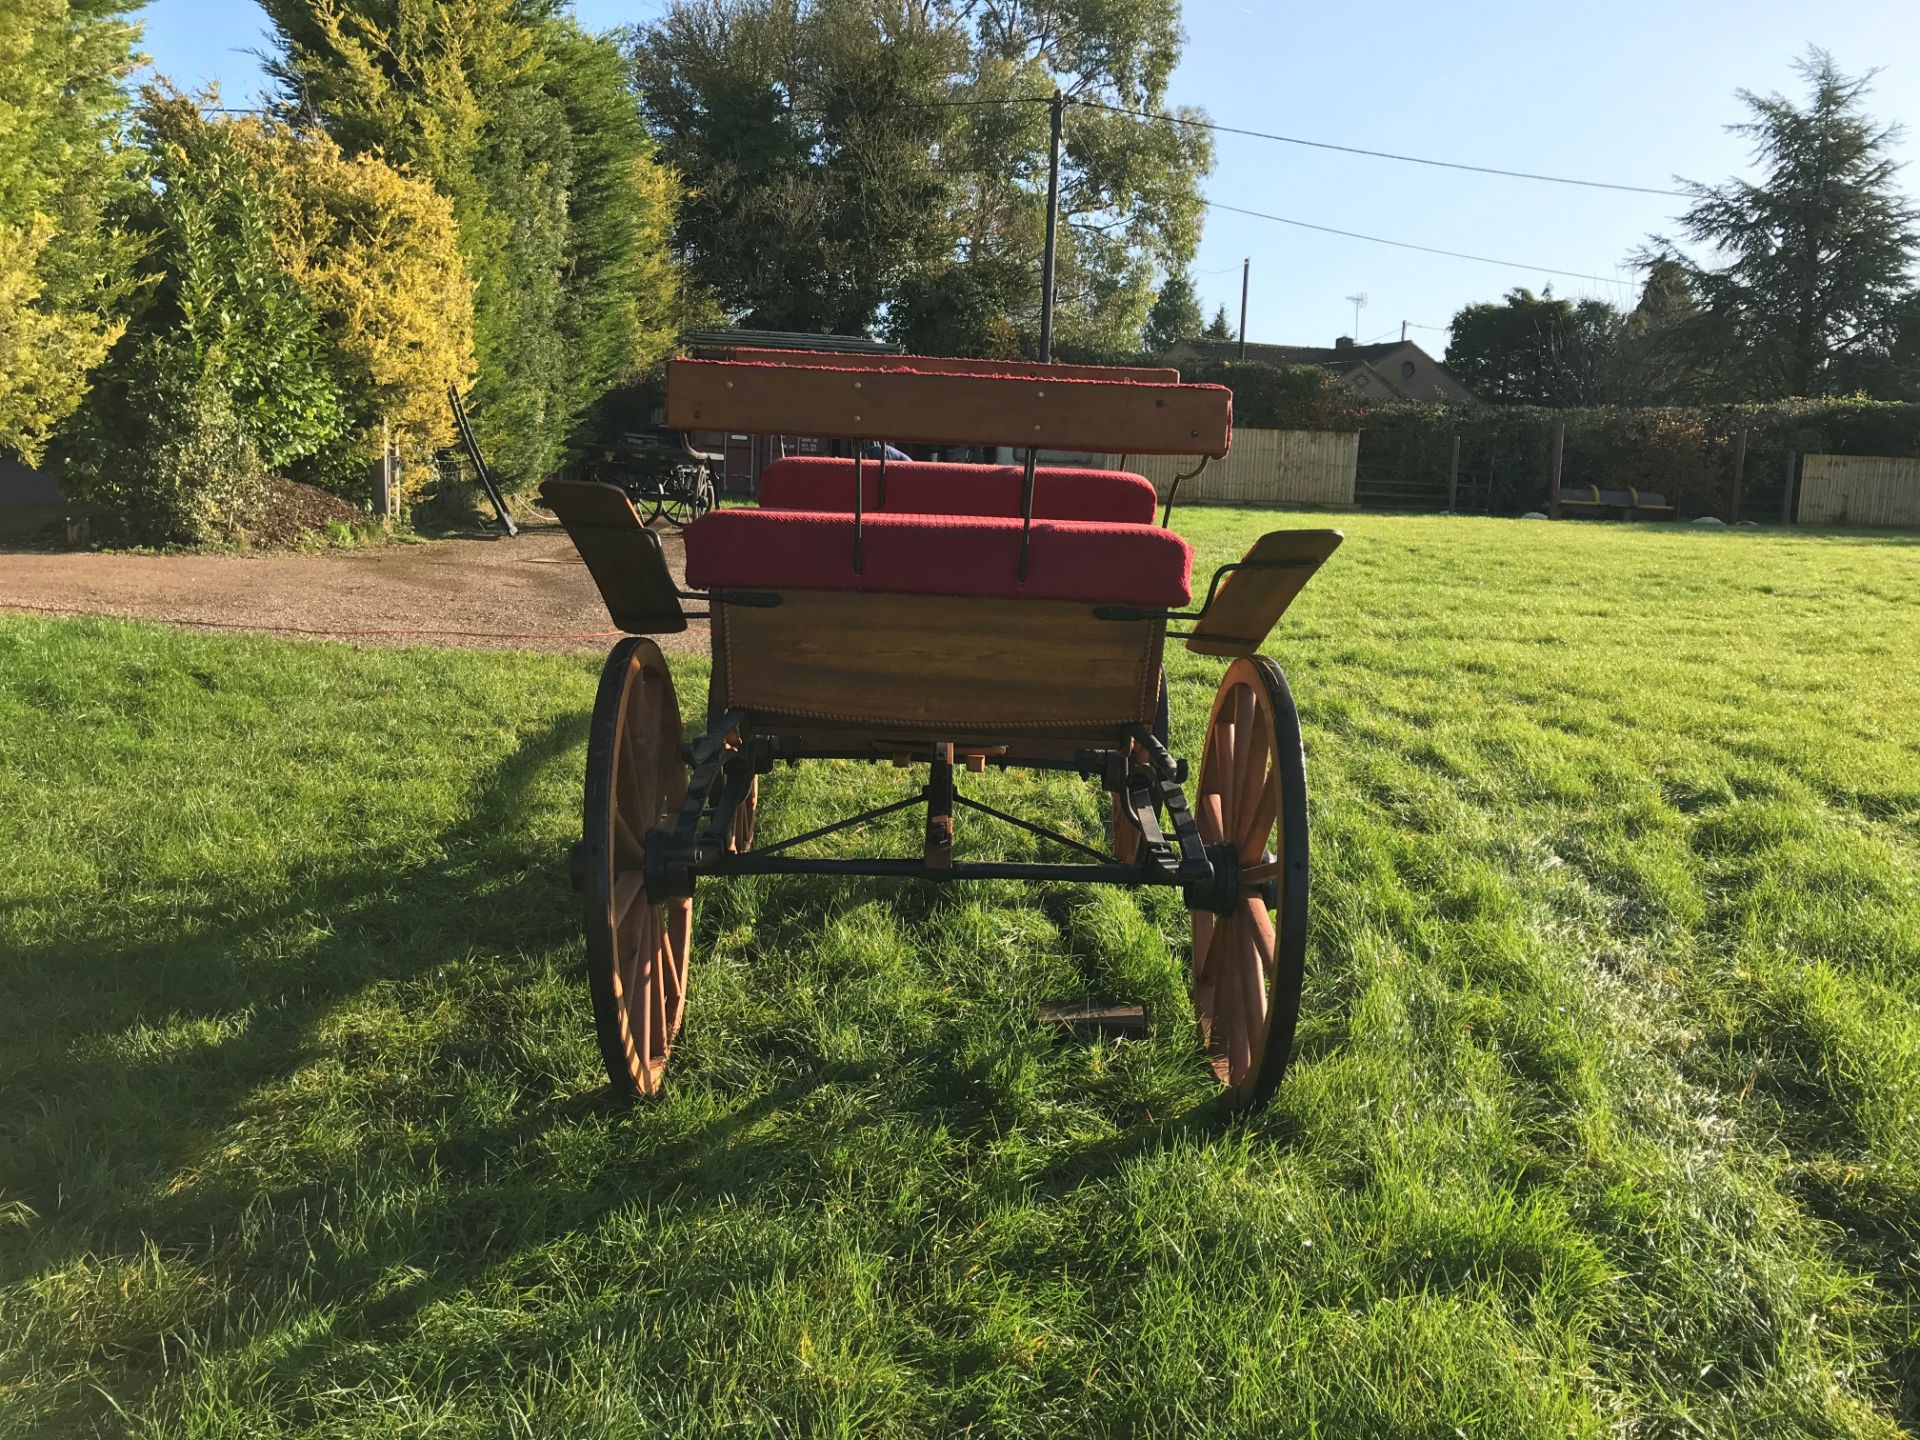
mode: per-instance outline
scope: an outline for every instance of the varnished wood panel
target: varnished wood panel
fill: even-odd
[[[1241,569],[1224,576],[1204,619],[1196,623],[1186,645],[1193,653],[1216,656],[1239,656],[1253,653],[1323,561],[1342,543],[1343,534],[1336,530],[1275,531],[1262,536],[1247,553],[1243,561],[1293,567],[1265,570]]]
[[[1158,621],[1100,621],[1082,603],[991,598],[900,596],[789,590],[775,609],[715,605],[714,652],[726,704],[750,709],[770,720],[817,721],[834,728],[959,740],[1021,734],[1069,733],[1096,737],[1154,717],[1164,625]]]
[[[1082,365],[1062,363],[884,354],[799,351],[737,347],[726,358],[753,363],[800,365],[829,368],[911,371],[930,373],[1070,378],[1164,384],[1180,384],[1180,372],[1173,368]]]
[[[1216,387],[800,367],[676,359],[668,364],[667,424],[679,430],[723,429],[750,434],[785,434],[922,443],[974,444],[1140,454],[1226,455],[1231,439],[1231,394]]]
[[[632,634],[659,634],[683,632],[688,626],[658,536],[644,525],[624,491],[611,484],[550,479],[541,487],[541,498],[562,522],[599,589],[615,625]]]

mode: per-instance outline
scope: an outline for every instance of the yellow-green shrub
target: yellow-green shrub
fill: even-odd
[[[85,311],[44,306],[46,287],[40,264],[54,236],[54,225],[45,216],[35,216],[27,226],[0,225],[0,448],[12,449],[35,462],[52,430],[71,413],[86,393],[86,379],[119,337],[124,326]]]
[[[134,67],[136,31],[113,0],[0,0],[0,447],[37,462],[49,437],[84,399],[90,376],[122,332],[119,313],[129,294],[138,243],[109,223],[108,210],[129,188],[134,154],[121,140],[126,99],[119,84]]]
[[[353,428],[346,444],[327,452],[318,468],[358,480],[361,463],[378,455],[383,423],[402,456],[421,463],[453,439],[446,387],[450,382],[465,388],[474,371],[473,284],[460,250],[452,203],[425,181],[403,174],[373,154],[348,158],[327,136],[263,127],[269,161],[279,174],[282,199],[280,243],[285,264],[316,312],[330,347],[332,368]]]

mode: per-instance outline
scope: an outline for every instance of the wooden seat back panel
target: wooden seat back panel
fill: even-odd
[[[1097,621],[1090,606],[1075,602],[786,590],[778,607],[761,608],[716,604],[713,643],[718,690],[726,706],[750,709],[766,723],[808,721],[844,729],[954,739],[963,736],[1078,734],[1103,738],[1134,723],[1152,723],[1157,696],[1164,621]]]
[[[1224,576],[1203,618],[1195,624],[1186,644],[1190,651],[1207,656],[1236,657],[1254,653],[1321,564],[1343,542],[1343,533],[1335,529],[1270,532],[1255,542],[1240,562],[1241,567]]]
[[[1115,453],[1225,456],[1231,439],[1231,392],[1224,387],[807,366],[679,359],[668,363],[667,423],[675,429],[814,436],[909,443],[997,445]]]

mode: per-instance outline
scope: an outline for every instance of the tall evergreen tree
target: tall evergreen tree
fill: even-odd
[[[676,5],[637,39],[634,54],[646,107],[667,158],[690,182],[678,232],[693,274],[742,324],[807,332],[865,333],[918,267],[939,266],[951,252],[943,204],[946,183],[933,163],[952,144],[959,116],[939,103],[965,52],[956,33],[918,5],[887,12],[857,0],[698,0]]]
[[[1712,392],[1732,398],[1757,399],[1837,393],[1853,389],[1881,363],[1890,344],[1899,307],[1910,288],[1920,210],[1900,192],[1890,147],[1900,130],[1870,119],[1862,106],[1872,75],[1847,77],[1826,53],[1815,48],[1796,66],[1810,92],[1803,107],[1781,96],[1739,92],[1754,118],[1728,127],[1753,142],[1759,181],[1732,179],[1720,186],[1686,183],[1694,202],[1678,223],[1686,241],[1729,258],[1718,266],[1696,261],[1665,237],[1655,237],[1641,253],[1642,264],[1676,264],[1701,307],[1684,332],[1692,358]]]
[[[1202,333],[1203,337],[1210,340],[1230,340],[1235,338],[1233,327],[1228,315],[1226,306],[1223,302],[1217,308],[1213,317],[1208,323]]]
[[[1618,401],[1627,404],[1679,404],[1703,397],[1703,376],[1693,352],[1700,307],[1684,268],[1670,259],[1657,259],[1648,267],[1640,298],[1624,320],[1616,344],[1614,370]]]
[[[1463,307],[1453,318],[1445,363],[1479,398],[1496,403],[1560,407],[1601,404],[1614,400],[1614,358],[1623,318],[1610,304],[1593,298],[1576,302],[1516,287],[1499,304],[1483,303]]]
[[[666,155],[691,185],[678,233],[694,273],[729,312],[749,323],[804,330],[886,330],[912,346],[988,355],[1032,344],[1038,329],[1047,172],[1048,98],[1057,86],[1073,101],[1065,118],[1055,332],[1060,347],[1089,355],[1134,353],[1158,275],[1188,263],[1199,235],[1198,179],[1212,161],[1205,130],[1116,114],[1101,105],[1158,110],[1182,42],[1174,0],[1070,0],[1044,7],[985,5],[969,0],[884,5],[868,0],[677,0],[633,41],[648,113]]]
[[[0,7],[0,447],[36,460],[54,428],[76,408],[86,393],[89,375],[118,338],[138,246],[109,219],[116,201],[132,193],[136,154],[122,142],[127,99],[120,87],[135,66],[138,29],[126,19],[133,0],[6,0]]]
[[[1190,277],[1183,271],[1170,274],[1161,286],[1147,320],[1142,337],[1142,348],[1149,355],[1162,354],[1180,341],[1200,336],[1203,328],[1203,316],[1196,290]]]
[[[560,105],[572,146],[572,182],[565,197],[568,232],[559,325],[566,344],[566,408],[570,414],[585,414],[605,395],[668,352],[675,342],[678,278],[670,251],[679,187],[673,171],[655,160],[655,147],[640,114],[629,63],[615,43],[583,33],[571,20],[556,20],[549,30],[542,83]]]
[[[530,484],[555,467],[586,409],[609,386],[662,353],[673,307],[673,273],[665,250],[671,185],[651,167],[651,142],[631,113],[626,64],[612,40],[588,36],[535,0],[262,0],[279,31],[280,49],[271,66],[290,111],[317,118],[349,153],[375,152],[428,177],[453,203],[464,255],[475,280],[475,421],[491,463],[511,480]]]

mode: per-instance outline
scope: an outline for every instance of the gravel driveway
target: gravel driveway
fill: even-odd
[[[335,639],[354,644],[604,652],[617,637],[596,589],[564,531],[554,522],[531,521],[516,538],[465,539],[314,553],[140,555],[119,553],[0,550],[0,609],[59,615],[99,615],[166,622],[207,631],[241,631]],[[705,652],[706,624],[695,621],[686,632],[657,638],[669,652]],[[661,533],[666,555],[677,580],[683,573],[683,550],[678,531]]]

